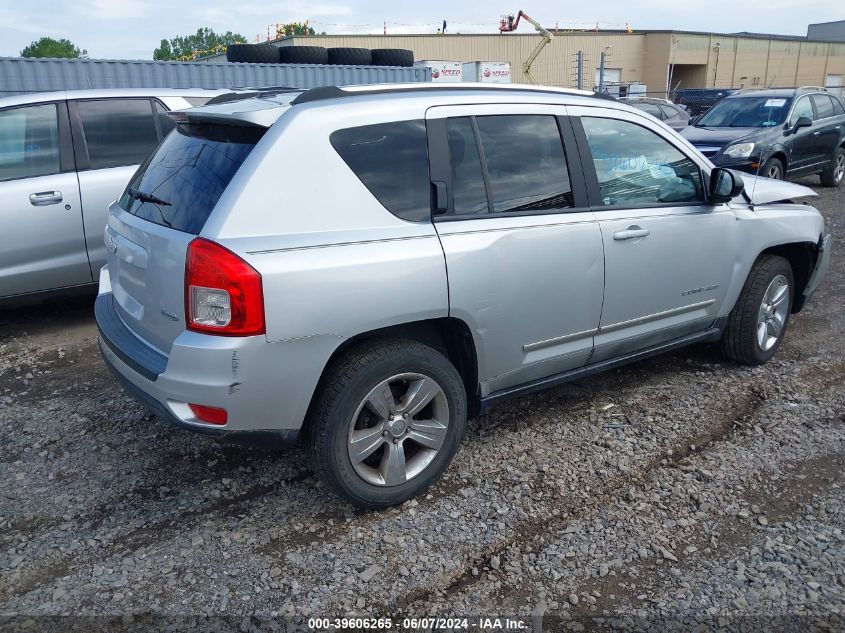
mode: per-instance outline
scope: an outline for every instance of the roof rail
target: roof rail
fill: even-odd
[[[823,91],[827,92],[827,88],[822,86],[811,86],[807,85],[809,86],[801,86],[796,90],[810,90]]]
[[[499,85],[460,84],[446,85],[426,83],[414,84],[360,86],[356,86],[352,89],[346,89],[336,86],[325,86],[313,88],[304,91],[290,102],[294,105],[331,99],[370,95],[418,92],[429,90],[462,91],[481,91],[522,92],[548,94],[585,96],[607,100],[616,101],[614,97],[607,93],[579,91],[579,90],[511,84],[507,86]]]

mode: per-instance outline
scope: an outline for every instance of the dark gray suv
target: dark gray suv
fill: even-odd
[[[845,175],[845,107],[837,96],[821,88],[768,89],[741,91],[722,100],[683,131],[682,135],[717,166],[738,169],[776,179],[793,178],[819,173],[823,186],[840,186]]]

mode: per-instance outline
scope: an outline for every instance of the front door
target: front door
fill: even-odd
[[[605,290],[602,314],[591,363],[622,356],[708,329],[716,319],[732,276],[736,217],[728,206],[707,203],[701,166],[679,148],[679,142],[645,116],[593,108],[571,108],[573,124],[582,149],[582,161],[589,166],[584,173],[601,230],[605,255]]]
[[[0,245],[0,297],[36,292],[89,283],[92,279],[86,251],[78,183],[75,171],[66,104],[61,102],[13,107],[0,110]]]
[[[432,180],[448,190],[448,213],[435,217],[435,225],[445,253],[449,284],[450,315],[468,323],[476,342],[482,396],[582,366],[589,360],[600,315],[604,274],[601,234],[593,214],[588,210],[579,161],[565,151],[562,137],[573,136],[563,106],[517,105],[478,105],[431,108],[427,115]]]
[[[811,168],[814,163],[818,162],[818,133],[819,128],[815,123],[811,126],[798,129],[795,134],[786,138],[791,145],[791,150],[787,172],[791,176],[799,175]],[[788,129],[792,130],[799,117],[805,116],[813,120],[814,112],[810,96],[806,95],[799,98],[794,105],[787,124]]]

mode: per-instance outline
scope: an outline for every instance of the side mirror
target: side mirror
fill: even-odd
[[[700,117],[698,116],[692,116],[694,117],[690,117],[688,123],[690,125],[695,125],[695,124]]]
[[[792,128],[788,130],[790,134],[795,134],[799,129],[812,126],[812,120],[807,116],[800,116],[796,121]]]
[[[727,169],[716,167],[711,172],[709,186],[709,195],[711,202],[718,203],[728,202],[741,194],[744,189],[744,183],[739,175]]]

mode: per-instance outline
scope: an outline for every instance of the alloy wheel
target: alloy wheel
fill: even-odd
[[[845,153],[838,152],[836,156],[836,161],[834,167],[833,173],[833,177],[834,183],[838,185],[842,181],[845,174]]]
[[[790,305],[790,294],[789,283],[785,275],[777,275],[770,283],[764,295],[758,312],[757,327],[757,341],[761,351],[768,351],[776,344],[780,337],[784,327]]]
[[[402,484],[423,472],[434,459],[444,444],[448,430],[450,411],[445,392],[433,378],[419,373],[402,373],[382,381],[369,392],[358,406],[350,423],[347,442],[348,456],[357,474],[369,483],[381,486],[394,486]]]

